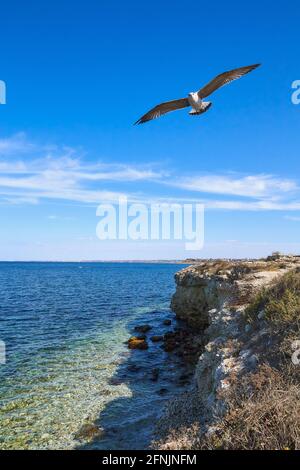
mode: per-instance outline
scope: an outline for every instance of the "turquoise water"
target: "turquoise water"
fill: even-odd
[[[170,318],[175,325],[169,306],[171,296],[174,290],[174,275],[182,266],[166,264],[110,263],[0,263],[0,340],[5,341],[7,352],[6,365],[0,365],[0,449],[58,449],[81,448],[117,449],[144,448],[149,444],[153,427],[167,399],[179,390],[177,378],[183,366],[175,356],[163,352],[159,343],[151,343],[148,351],[129,351],[125,342],[134,331],[134,326],[145,323],[152,324],[151,334],[161,334],[171,329],[162,325],[163,319]],[[83,425],[94,423],[104,431],[101,436],[77,436]],[[151,370],[156,367],[161,370],[158,382],[151,381]]]

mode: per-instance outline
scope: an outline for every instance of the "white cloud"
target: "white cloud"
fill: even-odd
[[[240,176],[224,175],[208,175],[183,178],[171,183],[177,187],[191,191],[207,193],[230,195],[239,196],[243,196],[252,198],[276,196],[281,193],[287,193],[298,190],[298,187],[295,181],[288,179],[280,179],[270,175],[259,174],[259,175]]]
[[[0,139],[0,193],[6,202],[23,201],[29,203],[34,203],[41,198],[66,200],[87,203],[97,204],[105,201],[115,202],[120,197],[128,195],[119,190],[109,190],[102,185],[106,182],[111,183],[158,180],[166,174],[160,171],[154,171],[148,164],[143,167],[120,164],[99,162],[93,163],[87,162],[75,150],[68,147],[59,148],[55,146],[40,146],[29,142],[24,134],[17,134],[11,138],[5,139]],[[101,187],[95,187],[96,182],[102,182]]]

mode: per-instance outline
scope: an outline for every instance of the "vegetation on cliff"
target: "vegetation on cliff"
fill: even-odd
[[[274,280],[271,286],[262,289],[254,298],[246,309],[246,314],[249,320],[252,321],[259,312],[264,312],[265,318],[274,326],[282,326],[286,324],[293,327],[297,327],[297,323],[300,319],[300,269],[296,269],[288,272],[279,278]]]

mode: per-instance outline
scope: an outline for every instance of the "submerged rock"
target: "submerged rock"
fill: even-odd
[[[170,319],[167,319],[163,321],[163,325],[170,326],[172,322]]]
[[[135,326],[134,330],[139,332],[142,333],[147,333],[151,328],[152,330],[152,326],[148,324],[144,324],[146,325],[141,325]]]
[[[137,372],[141,370],[141,367],[135,364],[129,364],[127,368],[128,371],[133,372]]]
[[[168,391],[168,389],[166,388],[162,388],[160,389],[159,389],[157,393],[160,395],[163,395],[167,393]]]
[[[90,440],[96,438],[100,438],[104,436],[104,430],[96,425],[94,424],[89,423],[82,425],[82,426],[74,435],[75,440]]]

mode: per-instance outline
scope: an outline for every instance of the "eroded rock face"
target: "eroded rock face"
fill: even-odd
[[[203,273],[199,272],[197,268],[193,266],[194,267],[186,268],[175,275],[175,280],[177,285],[175,294],[173,295],[171,303],[171,308],[176,314],[177,318],[184,320],[191,326],[198,329],[204,329],[208,324],[208,311],[212,308],[220,308],[225,299],[230,293],[230,284],[222,279],[220,279],[216,276],[210,277]]]
[[[208,422],[212,417],[220,415],[223,411],[224,403],[220,396],[230,385],[231,381],[245,368],[248,370],[252,368],[252,364],[248,363],[248,351],[243,349],[240,326],[243,321],[242,317],[243,309],[237,310],[232,310],[225,308],[219,310],[213,309],[209,311],[209,325],[206,331],[206,335],[209,340],[203,352],[200,356],[195,372],[195,380],[198,391],[197,392],[201,398],[203,405],[203,414]]]

